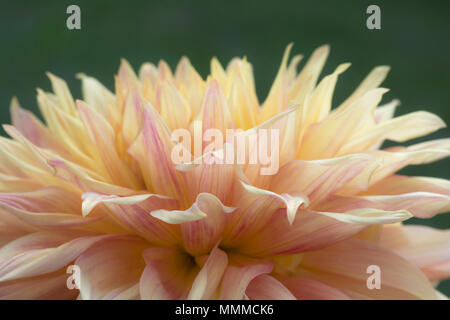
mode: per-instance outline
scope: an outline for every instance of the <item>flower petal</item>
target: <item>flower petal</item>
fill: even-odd
[[[246,290],[246,294],[250,299],[255,300],[295,300],[296,298],[289,290],[288,288],[275,278],[268,275],[264,274],[259,276],[258,276],[251,281]]]
[[[149,300],[161,300],[186,299],[192,286],[192,284],[200,268],[198,267],[190,256],[173,248],[151,248],[144,251],[143,255],[146,263],[146,266],[140,280],[140,294],[142,299]]]
[[[357,239],[349,239],[321,250],[304,254],[300,266],[312,273],[321,281],[336,288],[355,292],[371,298],[380,299],[435,299],[436,295],[432,286],[423,273],[415,266],[396,254],[374,243]],[[376,290],[370,290],[367,286],[367,281],[370,276],[367,272],[367,268],[372,265],[379,266],[381,274],[381,288]]]
[[[187,299],[197,300],[202,299],[209,299],[213,298],[216,292],[228,263],[228,259],[226,253],[218,248],[214,248],[209,255],[204,265],[196,277],[193,283]]]
[[[100,240],[110,237],[112,235],[77,237],[77,233],[71,232],[58,233],[56,232],[36,232],[17,239],[9,243],[0,249],[0,281],[4,281],[39,275],[56,271],[75,259],[76,257],[90,246]]]
[[[393,225],[383,226],[380,239],[380,245],[390,249],[416,265],[424,272],[431,281],[438,281],[446,279],[450,276],[450,231],[434,229],[430,227],[412,225],[404,226],[398,225]]]
[[[133,236],[124,236],[111,239],[106,239],[95,244],[80,255],[74,263],[80,268],[80,298],[87,300],[109,299],[139,298],[139,290],[132,289],[139,283],[140,277],[145,267],[145,263],[142,257],[142,253],[148,246],[145,241]],[[135,295],[130,294],[129,290],[134,290]]]
[[[276,278],[294,295],[296,299],[303,300],[347,300],[351,298],[347,295],[342,291],[317,280],[299,277],[277,276]]]
[[[221,286],[219,299],[226,300],[236,300],[243,299],[246,291],[251,281],[262,274],[267,274],[271,272],[273,267],[272,263],[267,261],[248,258],[241,256],[233,255],[235,256],[231,256],[229,265],[226,270],[223,277]]]

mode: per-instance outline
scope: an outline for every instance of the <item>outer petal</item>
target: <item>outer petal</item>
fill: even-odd
[[[261,229],[256,233],[242,241],[238,247],[240,251],[246,254],[254,256],[266,256],[278,254],[289,254],[314,250],[318,250],[342,240],[346,239],[363,230],[366,226],[359,224],[352,224],[343,222],[321,215],[308,211],[300,211],[292,226],[283,216],[285,213],[282,209],[277,211],[267,223],[265,227]]]
[[[140,280],[140,294],[142,299],[162,300],[167,299],[186,299],[192,286],[192,284],[200,268],[195,263],[191,257],[184,253],[172,248],[151,248],[146,250],[143,254],[146,264],[146,266]]]
[[[72,232],[59,233],[55,232],[37,232],[17,239],[9,243],[0,249],[0,281],[4,281],[50,273],[59,269],[75,259],[76,257],[90,246],[98,241],[112,236],[111,235],[97,236],[86,236],[77,238],[77,234]]]
[[[3,282],[0,283],[0,300],[62,300],[75,299],[79,291],[74,289],[72,290],[68,289],[67,284],[67,280],[70,275],[65,272],[65,270],[61,270],[56,272],[40,276]]]
[[[105,195],[94,193],[85,193],[83,196],[83,215],[89,214],[92,209],[99,204],[104,204],[108,210],[107,211],[129,228],[155,245],[173,245],[178,242],[180,237],[178,228],[168,224],[152,216],[151,213],[155,210],[162,210],[159,208],[174,208],[176,205],[176,201],[167,197],[153,194],[144,194],[122,197],[114,195]]]
[[[352,291],[365,296],[380,299],[435,299],[436,297],[433,287],[424,274],[415,266],[391,251],[387,250],[376,244],[367,241],[356,239],[350,239],[319,251],[307,253],[303,256],[300,267],[312,272],[319,279],[327,284],[340,289]],[[370,274],[366,273],[367,267],[372,265],[379,266],[381,271],[381,289],[368,290],[366,282]]]
[[[412,225],[404,226],[396,225],[383,226],[379,244],[394,251],[419,267],[427,276],[432,281],[438,281],[446,279],[450,276],[450,230],[439,230],[424,226],[418,226]]]
[[[395,210],[399,208],[407,209],[417,217],[424,218],[430,218],[439,213],[444,213],[450,211],[450,181],[436,178],[420,177],[410,177],[397,175],[393,175],[382,180],[369,188],[360,198],[377,203],[379,207],[388,210]]]
[[[246,294],[250,299],[255,300],[295,300],[296,298],[289,290],[286,286],[285,286],[279,281],[271,276],[263,274],[259,276],[252,280],[246,290]]]
[[[193,282],[192,287],[188,295],[188,299],[209,299],[213,298],[216,294],[216,292],[222,278],[222,276],[227,266],[228,260],[226,253],[218,248],[214,248],[208,256],[204,265]]]
[[[270,273],[273,267],[272,263],[267,261],[248,258],[241,256],[235,255],[230,257],[230,263],[225,272],[222,281],[219,299],[228,300],[232,300],[243,299],[248,286],[252,280],[261,275]]]
[[[104,240],[94,245],[80,255],[74,263],[80,268],[80,297],[87,300],[108,299],[135,299],[139,298],[138,282],[145,266],[144,260],[142,257],[142,251],[149,245],[144,241],[134,236],[123,236],[118,238]]]
[[[298,277],[280,276],[275,277],[288,289],[292,292],[296,299],[303,300],[347,300],[351,298],[340,290],[317,280],[305,278]]]

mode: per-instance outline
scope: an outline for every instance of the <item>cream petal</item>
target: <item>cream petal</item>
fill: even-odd
[[[208,203],[214,207],[220,207],[223,212],[228,213],[232,212],[235,208],[228,207],[223,205],[218,198],[211,194],[207,193],[202,193],[197,196],[197,200],[193,203],[191,207],[185,210],[155,210],[151,212],[151,215],[167,223],[172,224],[179,224],[185,222],[194,221],[202,219],[207,217],[207,213],[203,212],[201,206],[201,202]]]
[[[335,110],[343,110],[347,108],[355,101],[369,91],[376,88],[383,82],[387,75],[390,70],[390,66],[377,66],[370,72],[353,93]]]
[[[314,51],[303,68],[294,82],[289,89],[289,99],[302,103],[307,95],[313,90],[316,85],[317,81],[324,66],[329,53],[330,49],[329,45],[322,45]]]
[[[298,158],[304,160],[311,160],[320,159],[342,155],[339,151],[355,133],[360,128],[364,128],[367,121],[373,121],[370,115],[372,110],[374,110],[381,100],[384,93],[388,90],[380,88],[369,91],[356,101],[347,109],[335,112],[323,120],[309,127],[305,133],[299,149]]]
[[[371,129],[367,130],[362,134],[354,137],[340,149],[339,153],[347,153],[367,149],[375,145],[380,145],[385,139],[399,142],[403,142],[418,137],[429,134],[441,128],[445,127],[445,123],[437,116],[431,113],[423,111],[418,111],[383,122],[376,125]]]
[[[21,108],[17,99],[13,98],[11,105],[10,111],[12,119],[12,124],[23,136],[27,138],[30,142],[39,147],[50,149],[57,152],[61,154],[68,155],[67,151],[64,148],[55,137],[53,137],[48,128],[44,126],[39,119],[34,116],[31,112]]]
[[[288,103],[287,98],[288,85],[287,68],[287,64],[290,52],[294,43],[290,43],[287,47],[283,55],[281,65],[267,97],[262,106],[260,121],[264,121],[274,116],[286,108]]]
[[[78,100],[77,103],[78,110],[85,126],[90,135],[92,141],[97,146],[103,164],[113,183],[125,187],[138,189],[142,184],[117,153],[115,146],[116,137],[113,129],[104,117],[96,111],[92,109],[83,102]]]

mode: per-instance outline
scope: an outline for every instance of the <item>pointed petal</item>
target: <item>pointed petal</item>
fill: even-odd
[[[170,140],[170,135],[166,126],[155,110],[146,108],[143,113],[144,122],[142,131],[128,151],[131,155],[139,164],[147,187],[150,191],[157,192],[164,195],[175,198],[181,199],[184,182],[182,174],[176,170],[170,156],[172,148]]]

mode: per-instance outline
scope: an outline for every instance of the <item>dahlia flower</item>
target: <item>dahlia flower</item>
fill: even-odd
[[[403,142],[432,132],[445,126],[439,117],[423,110],[394,118],[398,100],[379,106],[386,89],[379,87],[390,69],[386,66],[376,67],[344,102],[332,109],[332,96],[338,77],[351,65],[346,62],[318,81],[329,51],[328,45],[317,48],[299,73],[296,68],[303,56],[297,55],[289,59],[291,44],[285,52],[277,75],[266,99],[261,104],[256,94],[252,66],[246,59],[234,58],[224,69],[217,59],[212,58],[210,75],[204,80],[194,69],[187,58],[182,58],[173,73],[165,62],[143,64],[137,75],[124,59],[115,78],[115,93],[111,92],[94,78],[80,73],[83,100],[74,100],[65,82],[49,73],[53,94],[38,89],[37,101],[45,123],[21,107],[15,97],[11,104],[12,125],[2,127],[11,138],[0,137],[0,299],[436,299],[445,297],[435,290],[435,285],[450,276],[450,232],[423,226],[402,225],[402,221],[412,217],[427,218],[450,211],[450,182],[439,178],[403,176],[395,173],[408,165],[431,163],[450,155],[450,138],[405,146],[382,148],[383,141]],[[171,134],[178,129],[194,131],[194,123],[201,123],[201,130],[214,129],[225,134],[227,129],[240,129],[237,134],[246,138],[262,129],[276,129],[278,133],[278,168],[269,174],[261,174],[262,163],[220,163],[221,149],[201,150],[200,157],[211,161],[173,162],[172,151],[179,144]],[[369,284],[373,267],[379,270],[379,285],[375,288]],[[79,269],[79,279],[73,289],[69,278],[74,267]],[[251,156],[255,149],[247,148],[244,155]]]

